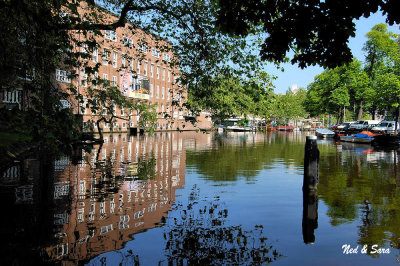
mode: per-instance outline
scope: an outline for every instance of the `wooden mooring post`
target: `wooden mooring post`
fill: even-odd
[[[308,135],[306,138],[305,152],[304,159],[304,172],[303,187],[303,191],[312,191],[317,190],[317,185],[319,181],[319,151],[317,145],[317,137],[313,135]]]
[[[318,200],[317,185],[319,181],[319,151],[317,145],[317,136],[310,135],[306,137],[304,164],[303,194],[303,214],[302,225],[303,237],[304,243],[309,244],[313,244],[315,241],[315,237],[314,230],[318,228]]]

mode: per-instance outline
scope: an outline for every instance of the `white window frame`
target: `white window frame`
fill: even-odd
[[[126,36],[123,37],[123,42],[124,46],[131,48],[133,48],[133,40],[130,38]]]
[[[117,77],[116,76],[112,76],[112,86],[116,87],[117,85]]]
[[[148,63],[147,62],[143,62],[143,75],[146,76],[147,76],[147,69]]]
[[[103,57],[102,55],[103,61],[103,65],[108,65],[108,61],[110,52],[107,48],[104,48],[103,51]]]
[[[57,81],[67,83],[71,83],[71,79],[68,77],[70,74],[70,72],[65,70],[57,69],[56,70],[56,79]]]
[[[121,67],[125,68],[126,66],[126,58],[125,60],[126,55],[122,55],[121,58]]]
[[[137,62],[137,71],[136,69],[137,74],[140,74],[141,62],[139,59]]]
[[[105,38],[115,42],[117,41],[117,35],[116,31],[109,30],[105,30]]]
[[[117,68],[118,62],[117,63],[118,59],[118,55],[117,52],[113,51],[113,60],[112,64],[114,68]]]
[[[94,63],[98,63],[98,49],[96,48],[93,49],[93,54],[92,59]]]

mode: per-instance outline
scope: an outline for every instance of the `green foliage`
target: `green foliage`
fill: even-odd
[[[264,116],[267,112],[269,108],[269,102],[268,98],[272,91],[271,79],[269,75],[263,72],[258,72],[256,76],[248,80],[244,80],[232,74],[220,75],[213,79],[208,81],[208,83],[203,86],[207,87],[212,84],[215,88],[209,91],[210,95],[208,97],[198,98],[195,92],[191,89],[189,89],[189,106],[193,109],[197,109],[210,108],[213,118],[223,120],[227,118],[254,115]],[[200,82],[200,87],[202,86]]]
[[[307,91],[301,87],[298,91],[294,92],[289,90],[284,94],[277,94],[273,96],[273,100],[271,104],[270,110],[270,116],[276,118],[280,118],[286,120],[299,118],[307,116],[307,113],[303,105],[307,95]],[[284,124],[287,121],[283,121]]]
[[[308,86],[307,98],[304,104],[305,108],[309,111],[312,116],[316,116],[322,114],[333,114],[337,116],[338,123],[343,122],[344,108],[353,107],[357,106],[359,109],[357,116],[350,120],[362,119],[362,108],[371,106],[375,100],[375,91],[372,89],[370,81],[367,74],[362,68],[362,63],[355,59],[351,63],[332,69],[327,69],[322,73],[316,76],[313,83]]]
[[[294,56],[291,62],[296,63],[301,67],[318,64],[322,66],[332,68],[352,61],[352,55],[348,45],[349,38],[355,36],[355,25],[353,21],[362,17],[366,17],[380,9],[387,15],[387,23],[400,23],[400,17],[395,0],[389,1],[318,1],[310,0],[296,1],[292,0],[284,1],[251,1],[229,0],[219,0],[218,18],[217,24],[226,32],[245,35],[253,31],[256,26],[265,33],[261,53],[261,57],[266,60],[283,62],[288,51],[294,51]]]

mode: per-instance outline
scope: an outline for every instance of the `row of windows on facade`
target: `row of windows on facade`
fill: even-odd
[[[143,71],[143,76],[148,76],[148,62],[140,60],[137,60],[136,70],[136,74],[140,75]],[[129,68],[130,71],[134,71],[134,59],[128,59],[127,55],[121,55],[121,68]],[[107,48],[103,49],[102,61],[103,65],[107,66],[109,62],[110,52]],[[160,66],[154,66],[154,64],[150,64],[150,77],[153,78],[154,76],[154,68],[156,68],[156,78],[160,80]],[[118,53],[113,50],[112,61],[112,66],[117,69],[118,66]],[[93,50],[92,60],[94,63],[98,63],[99,57],[98,50],[97,48]],[[171,83],[171,72],[169,69],[167,72],[167,81]],[[162,80],[165,81],[166,75],[166,70],[164,67],[162,70]],[[142,62],[143,64],[143,69],[142,68]]]
[[[63,70],[57,70],[56,77],[57,81],[69,83],[71,82],[70,78],[67,76],[71,73],[70,72]],[[161,76],[162,81],[166,81],[166,73],[167,75],[167,82],[171,82],[171,71],[164,68],[161,71],[162,75]],[[136,70],[136,74],[139,75],[141,74],[142,67],[142,62],[138,60]],[[147,62],[143,62],[143,76],[148,76],[148,64]],[[117,62],[118,54],[114,52],[113,55],[113,67],[116,68],[117,66]],[[154,66],[152,63],[150,66],[150,78],[154,78]],[[160,79],[160,66],[156,66],[156,79]],[[125,57],[122,57],[121,64],[123,68],[127,67]],[[134,71],[133,66],[133,60],[129,60],[129,69],[130,71]],[[84,73],[84,69],[83,72],[82,76],[82,80],[87,80],[87,74]],[[108,58],[103,58],[103,63],[104,65],[108,65]],[[92,60],[95,61],[95,59]],[[97,59],[97,54],[96,57]]]
[[[114,42],[117,42],[118,37],[116,31],[110,30],[105,30],[105,38]],[[126,36],[123,36],[123,45],[127,47],[132,48],[134,47],[132,39]],[[142,43],[138,43],[137,46],[139,51],[143,53],[147,53],[148,51],[147,45]],[[160,58],[161,56],[161,52],[157,49],[153,47],[151,50],[152,54],[153,57]],[[170,57],[169,53],[164,53],[163,56],[163,60],[167,62],[169,62],[171,58]]]
[[[64,70],[56,69],[56,80],[60,82],[71,83],[70,72]],[[132,75],[129,87],[132,92],[133,92],[142,88],[141,83],[142,79],[135,79]],[[170,100],[170,94],[173,92],[168,87],[165,91],[165,87],[161,87],[161,99],[165,99]],[[84,71],[81,71],[81,87],[87,87],[88,83],[88,78]],[[117,76],[112,76],[111,85],[116,87],[118,84],[118,80]],[[160,89],[159,85],[156,85],[155,96],[156,100],[160,98]],[[181,102],[182,98],[181,93],[177,93],[173,96],[175,101]],[[150,97],[154,97],[154,85],[150,83],[150,89],[149,91]],[[128,92],[126,87],[122,86],[122,93],[126,96],[128,96]],[[108,74],[103,74],[103,80],[108,80]],[[99,78],[98,77],[98,73],[96,71],[95,75],[95,79]],[[97,88],[97,84],[93,87]],[[166,93],[166,98],[165,96]]]

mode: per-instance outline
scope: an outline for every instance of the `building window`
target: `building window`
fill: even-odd
[[[150,69],[150,77],[153,78],[154,76],[154,65],[151,64]]]
[[[68,77],[70,74],[70,72],[63,70],[57,69],[56,72],[56,80],[60,82],[71,83],[71,79]]]
[[[117,41],[117,33],[115,31],[109,30],[105,30],[105,38],[115,42]]]
[[[92,59],[94,63],[97,63],[98,61],[98,50],[99,49],[95,48],[93,50],[93,55]]]
[[[88,75],[86,74],[84,69],[82,69],[81,72],[81,83],[82,87],[87,87],[87,83]]]
[[[166,88],[162,87],[161,94],[161,98],[164,99],[165,97],[165,89]]]
[[[123,42],[124,46],[131,48],[133,48],[133,40],[125,36],[123,38]]]
[[[125,63],[125,59],[126,55],[122,55],[121,60],[121,65],[124,69],[126,67]]]
[[[143,75],[146,76],[147,76],[147,62],[144,62],[143,65]]]
[[[164,53],[164,61],[169,62],[170,62],[170,55],[166,53]]]
[[[157,66],[156,71],[156,76],[158,80],[159,78],[159,73],[160,71],[159,66]]]
[[[98,73],[96,70],[94,74],[94,79],[92,80],[92,84],[93,84],[95,89],[97,89],[98,79],[99,74]]]
[[[170,90],[171,89],[167,88],[167,100],[170,100]]]
[[[163,68],[162,71],[162,80],[165,81],[165,68]]]
[[[149,92],[151,98],[152,96],[153,98],[153,84],[150,84],[150,94]]]
[[[139,59],[137,62],[137,74],[140,74],[141,62]]]
[[[129,63],[130,67],[129,65],[130,71],[131,71],[135,70],[133,68],[133,59],[131,59],[130,58]]]
[[[17,90],[3,90],[3,102],[6,103],[11,103],[18,104],[20,110],[21,108],[21,91]]]
[[[118,56],[116,52],[113,52],[113,67],[116,68],[117,66],[117,58]]]
[[[156,48],[152,48],[152,56],[157,57],[155,58],[160,58],[160,50],[159,52]]]
[[[159,87],[157,84],[156,89],[156,97],[158,100],[159,96]]]
[[[122,122],[122,128],[126,128],[126,122]]]
[[[103,74],[104,85],[102,86],[104,87],[108,85],[108,74]]]
[[[138,48],[141,53],[147,53],[147,46],[144,44],[138,44]]]
[[[82,54],[86,54],[88,49],[88,45],[85,43],[83,43],[81,47],[81,50]]]
[[[81,105],[81,109],[83,114],[86,114],[87,106],[87,97],[85,96],[83,96],[83,99]]]
[[[168,82],[170,82],[171,78],[170,80],[171,73],[170,70],[168,70],[167,75]]]
[[[103,53],[103,65],[108,65],[108,64],[109,52],[110,54],[109,50],[104,48]]]
[[[116,87],[117,85],[117,78],[118,77],[114,76],[112,78],[112,86]]]

